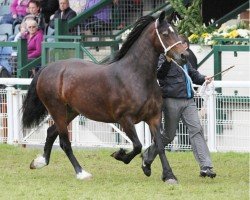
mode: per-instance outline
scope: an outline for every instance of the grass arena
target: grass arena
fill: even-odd
[[[74,149],[75,154],[81,164],[84,162],[84,167],[92,172],[93,178],[87,181],[81,181],[74,178],[74,172],[70,163],[62,150],[58,148],[52,151],[51,160],[50,164],[42,169],[32,170],[29,169],[29,163],[37,154],[41,153],[41,148],[23,148],[19,146],[13,146],[2,144],[0,146],[0,167],[1,171],[0,180],[0,199],[32,199],[36,200],[43,199],[69,199],[108,200],[112,199],[123,200],[147,200],[156,199],[161,200],[166,199],[181,200],[185,199],[196,200],[206,199],[207,200],[233,200],[238,199],[245,200],[249,200],[249,153],[212,153],[212,157],[217,174],[216,179],[204,178],[199,177],[199,169],[191,152],[167,152],[169,161],[178,178],[179,185],[169,185],[162,182],[159,178],[161,175],[161,165],[158,156],[152,166],[152,173],[151,177],[146,177],[141,170],[141,158],[138,156],[128,165],[118,162],[109,156],[115,149]]]

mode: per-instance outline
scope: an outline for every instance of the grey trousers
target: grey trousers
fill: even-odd
[[[198,111],[194,99],[186,99],[168,98],[164,99],[163,109],[165,124],[164,130],[162,130],[162,139],[165,146],[172,142],[176,134],[176,130],[181,117],[183,123],[187,126],[189,136],[193,152],[195,158],[199,164],[200,168],[204,167],[204,166],[208,167],[212,167],[212,164],[209,151],[204,136],[202,127],[198,115]],[[148,147],[143,154],[144,163],[151,164],[157,155],[158,153],[157,148],[154,142],[152,142],[151,146]]]

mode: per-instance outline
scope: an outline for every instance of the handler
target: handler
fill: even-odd
[[[200,167],[200,176],[214,178],[217,174],[211,169],[213,168],[208,147],[205,140],[202,127],[199,120],[197,107],[193,98],[193,94],[191,81],[188,77],[188,74],[195,84],[202,85],[206,81],[207,84],[211,82],[211,78],[200,74],[192,65],[193,57],[192,51],[187,59],[187,63],[182,68],[172,61],[168,61],[163,54],[160,56],[157,69],[157,77],[162,91],[163,101],[164,123],[165,121],[164,127],[161,131],[163,144],[166,146],[173,141],[180,118],[187,127],[194,156]],[[158,153],[157,148],[154,142],[149,146],[142,155],[142,170],[146,176],[151,176],[151,165]],[[186,47],[190,52],[188,39],[183,36],[179,36]]]

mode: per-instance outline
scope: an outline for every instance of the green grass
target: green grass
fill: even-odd
[[[31,161],[38,154],[42,154],[42,149],[32,148],[23,148],[0,144],[0,200],[25,199],[25,200],[36,199],[76,199],[97,200],[101,199],[120,200],[135,200],[139,199],[148,200],[162,200],[160,199],[181,200],[245,200],[249,199],[249,153],[213,153],[212,157],[217,175],[216,179],[204,178],[198,177],[199,169],[195,160],[191,152],[183,152],[167,153],[170,163],[175,174],[179,180],[179,184],[174,186],[168,185],[161,181],[161,165],[158,157],[152,166],[152,173],[151,177],[146,177],[140,168],[141,160],[138,155],[130,164],[126,165],[109,156],[115,149],[75,149],[74,151],[78,160],[87,171],[93,174],[93,179],[89,181],[84,181],[76,180],[73,168],[66,156],[61,149],[57,148],[52,151],[51,160],[50,164],[43,169],[35,170],[30,170],[29,165]]]

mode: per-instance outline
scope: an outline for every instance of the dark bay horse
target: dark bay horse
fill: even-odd
[[[50,64],[37,73],[33,79],[23,104],[23,116],[22,121],[24,127],[30,127],[33,125],[38,125],[45,116],[49,113],[54,120],[54,124],[48,128],[46,141],[44,149],[44,154],[33,160],[30,165],[31,169],[41,168],[49,164],[50,156],[53,144],[59,134],[60,145],[68,157],[74,168],[78,179],[88,179],[93,176],[82,168],[75,157],[72,150],[68,135],[67,125],[80,113],[90,119],[103,122],[112,123],[119,123],[127,135],[133,143],[133,150],[128,153],[121,149],[113,153],[113,157],[127,164],[137,155],[141,152],[142,146],[137,136],[134,124],[144,121],[149,125],[151,133],[157,144],[163,169],[163,173],[162,177],[163,181],[176,180],[167,160],[164,148],[160,138],[160,133],[162,98],[160,89],[157,83],[156,74],[156,67],[160,53],[165,52],[165,55],[173,59],[181,65],[185,62],[185,56],[187,53],[180,41],[177,33],[165,19],[165,12],[161,12],[159,19],[150,16],[146,16],[139,19],[115,58],[111,63],[104,65],[99,65],[79,59],[70,59],[58,61]]]

